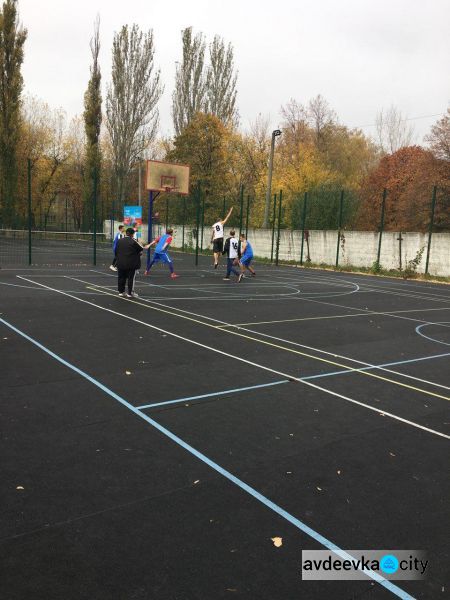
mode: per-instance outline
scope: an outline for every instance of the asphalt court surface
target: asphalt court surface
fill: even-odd
[[[223,281],[223,267],[215,271],[204,257],[196,269],[191,255],[173,255],[180,278],[172,282],[163,267],[137,279],[138,300],[117,298],[115,275],[105,266],[56,269],[11,267],[0,270],[0,330],[3,509],[0,528],[3,597],[10,599],[184,599],[248,598],[290,600],[294,598],[443,598],[448,587],[448,445],[450,437],[450,290],[449,286],[282,267],[257,267],[257,276],[239,283]],[[430,572],[425,581],[399,581],[393,588],[375,581],[301,581],[301,549],[324,549],[323,538],[344,549],[421,549],[428,553]],[[271,539],[281,537],[280,548]]]

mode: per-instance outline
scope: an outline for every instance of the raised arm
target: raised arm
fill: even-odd
[[[225,224],[228,220],[231,215],[232,211],[233,211],[233,207],[231,207],[229,211],[228,212],[228,213],[225,218],[222,222],[223,225],[225,225]]]

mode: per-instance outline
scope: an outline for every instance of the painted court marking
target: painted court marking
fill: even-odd
[[[338,555],[345,560],[350,560],[354,558],[338,546],[272,501],[252,487],[215,462],[157,422],[91,376],[74,365],[70,363],[0,317],[0,322],[65,366],[84,378],[118,402],[123,406],[194,456],[257,500],[323,546]],[[404,600],[415,600],[409,594],[391,582],[385,579],[377,573],[372,571],[364,572],[373,580],[398,597]]]
[[[366,372],[370,369],[353,369],[350,367],[332,360],[326,359],[260,339],[245,335],[237,331],[222,328],[221,331],[282,350],[310,358],[354,372],[356,372],[425,394],[443,399],[449,401],[450,397],[445,396],[373,373]],[[395,371],[361,361],[325,351],[271,335],[243,328],[238,328],[241,330],[296,346],[319,352],[328,355],[341,358],[364,365],[371,368],[389,372],[399,376],[417,381],[438,387],[450,388],[407,374]],[[162,312],[200,324],[209,327],[218,328],[208,323],[173,312],[175,310],[179,312],[199,317],[224,324],[224,322],[216,319],[181,309],[175,308],[144,298],[140,298],[140,301],[136,301],[135,303],[150,309]],[[105,290],[104,286],[93,284],[89,287],[89,283],[77,278],[67,277],[71,279],[78,281],[87,285],[88,289]],[[116,294],[112,294],[109,289],[103,293],[116,298]],[[163,307],[171,310],[166,310],[156,307]],[[305,381],[305,378],[299,378],[300,381]]]
[[[303,381],[299,378],[246,359],[226,352],[172,332],[161,328],[130,316],[96,304],[88,300],[74,296],[68,293],[34,281],[21,276],[18,277],[36,285],[50,289],[56,293],[69,297],[77,301],[137,323],[153,330],[158,331],[175,338],[189,343],[196,346],[260,369],[303,384],[349,402],[365,408],[376,413],[381,416],[385,416],[440,437],[450,439],[450,436],[441,432],[434,430],[394,414],[361,402],[328,389],[322,387],[308,381]],[[116,298],[120,301],[129,302],[123,298]]]

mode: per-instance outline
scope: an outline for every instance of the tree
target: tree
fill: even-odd
[[[175,133],[178,136],[189,123],[197,112],[204,112],[206,107],[206,84],[204,74],[204,64],[205,42],[201,33],[192,36],[192,27],[182,30],[182,51],[183,55],[181,64],[177,62],[175,80],[175,88],[172,97],[172,114]]]
[[[190,181],[192,190],[201,182],[201,188],[206,197],[205,204],[206,208],[214,206],[214,215],[211,210],[208,218],[217,218],[216,212],[219,206],[219,198],[221,204],[223,196],[228,190],[229,168],[227,156],[229,135],[229,131],[223,123],[214,115],[202,113],[197,113],[174,142],[174,149],[167,156],[167,160],[182,163],[189,164],[191,168],[191,174]]]
[[[435,215],[435,228],[442,231],[450,227],[449,199],[450,195],[450,173],[447,162],[436,159],[430,151],[417,146],[409,146],[382,158],[379,164],[368,176],[362,185],[359,217],[357,225],[359,229],[376,231],[380,221],[381,204],[383,189],[387,190],[384,221],[386,229],[396,231],[426,231],[429,224],[431,199],[433,187],[438,186],[439,194]]]
[[[208,67],[206,77],[206,111],[215,115],[225,124],[237,124],[238,118],[236,104],[237,88],[236,90],[237,75],[234,71],[233,47],[230,43],[226,49],[223,39],[216,35],[210,47],[210,64]]]
[[[392,154],[400,149],[411,145],[414,138],[414,127],[407,124],[407,120],[397,108],[392,105],[387,111],[381,110],[376,117],[376,127],[378,143],[383,153],[388,154]]]
[[[123,203],[125,195],[125,182],[132,166],[146,150],[155,138],[159,120],[157,105],[164,89],[160,81],[160,71],[154,68],[154,45],[153,32],[142,33],[137,25],[133,25],[130,30],[127,26],[123,26],[120,32],[114,36],[113,45],[112,83],[108,88],[106,100],[106,120],[113,153],[118,198]]]
[[[101,155],[99,141],[102,119],[101,73],[99,63],[99,55],[100,47],[99,30],[100,20],[98,16],[94,25],[94,35],[90,42],[90,46],[92,57],[92,63],[90,71],[91,75],[84,98],[84,121],[86,136],[85,199],[84,197],[85,207],[84,213],[85,219],[85,225],[90,225],[92,217],[91,209],[91,203],[93,199],[94,189],[94,181],[98,181],[101,165]]]
[[[1,181],[0,194],[2,206],[3,220],[7,222],[13,216],[17,184],[17,148],[20,132],[20,102],[23,85],[21,70],[24,56],[24,46],[27,36],[27,31],[18,24],[17,0],[5,0],[0,15],[0,175]]]
[[[425,140],[430,143],[430,148],[434,155],[438,158],[449,161],[450,159],[450,106],[447,110],[447,114],[434,125],[432,126],[430,134],[425,137]]]

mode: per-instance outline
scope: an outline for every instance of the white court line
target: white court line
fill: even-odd
[[[306,317],[289,319],[241,323],[235,323],[231,326],[257,325],[268,324],[275,324],[292,322],[316,320],[329,319],[377,315],[384,315],[391,316],[404,313],[418,312],[439,311],[450,310],[450,307],[438,307],[440,308],[422,309],[413,309],[394,311],[390,311],[389,313],[378,311],[369,311],[361,313],[338,315],[326,315],[311,317]],[[219,329],[226,326],[218,326]]]
[[[366,293],[371,292],[382,293],[390,295],[403,296],[411,298],[421,299],[426,300],[438,302],[450,302],[450,297],[444,297],[438,294],[429,293],[425,291],[422,295],[415,292],[409,292],[405,290],[400,292],[401,288],[396,288],[396,291],[387,290],[381,287],[377,287],[372,284],[368,283],[360,282],[359,291]],[[296,278],[299,284],[302,282],[300,275],[298,278]],[[274,278],[279,279],[286,279],[279,276],[274,276]],[[329,285],[333,285],[331,281]],[[303,281],[308,278],[307,276]]]
[[[447,386],[415,377],[411,375],[388,369],[383,366],[375,365],[319,349],[300,344],[265,334],[259,334],[264,337],[286,342],[292,345],[323,353],[333,357],[341,358],[375,369],[395,374],[402,377],[425,383],[432,386],[446,389],[450,389]],[[329,363],[344,369],[348,372],[358,372],[367,376],[372,377],[428,395],[434,396],[448,401],[450,398],[425,390],[408,385],[382,376],[367,372],[367,368],[363,369],[352,369],[351,367],[315,356],[298,352],[309,358]],[[215,322],[225,323],[219,320],[186,310],[175,308],[150,300],[140,297],[141,301],[145,302],[150,305],[154,305],[163,307],[172,311],[162,311],[167,312],[173,316],[184,318],[205,326],[217,328],[210,324],[174,313],[173,310]],[[229,334],[240,336],[247,339],[272,346],[285,351],[293,351],[288,348],[271,344],[257,338],[251,338],[242,334],[226,329],[219,330]],[[93,289],[105,289],[104,286],[94,284]],[[88,284],[84,280],[67,277],[81,283]],[[238,328],[244,331],[258,334],[257,332],[243,328]],[[298,380],[304,381],[303,377]],[[161,310],[156,307],[155,310]]]
[[[61,294],[82,303],[126,319],[175,338],[204,349],[260,369],[303,384],[333,396],[375,412],[380,416],[385,416],[416,428],[446,439],[450,439],[450,435],[434,430],[389,412],[385,411],[379,409],[320,386],[309,381],[303,381],[299,378],[243,358],[226,352],[172,332],[161,328],[130,316],[96,304],[95,303],[70,294],[24,277],[18,275],[18,277],[36,285],[50,289],[56,293]],[[127,300],[118,298],[119,301],[129,302]]]
[[[310,350],[325,354],[334,358],[338,358],[350,361],[369,368],[383,371],[433,386],[445,389],[450,391],[450,387],[434,382],[420,378],[404,373],[389,369],[380,365],[376,365],[342,355],[334,353],[288,340],[242,327],[238,327],[238,329],[272,339]],[[214,322],[223,324],[215,328],[226,331],[225,327],[231,326],[225,322],[208,316],[178,308],[169,306],[141,296],[140,300],[149,304],[153,304],[183,313],[202,318]],[[337,365],[349,372],[355,372],[364,373],[365,369],[356,369],[343,365]],[[93,284],[97,288],[101,289],[107,287]],[[87,283],[77,278],[76,281],[86,284]],[[428,393],[424,390],[416,390],[424,393]],[[393,383],[392,380],[386,379],[384,380]],[[318,357],[311,356],[314,359],[318,360]],[[201,324],[210,326],[206,322]],[[438,396],[447,400],[449,398]],[[174,313],[174,316],[181,316]],[[393,382],[399,384],[399,382]]]

